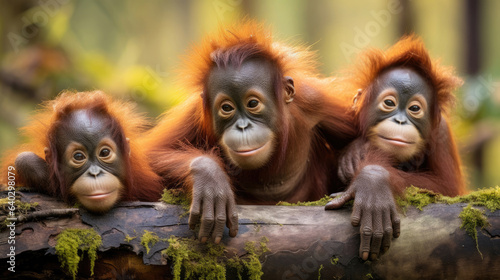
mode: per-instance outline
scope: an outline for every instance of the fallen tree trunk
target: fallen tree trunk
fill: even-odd
[[[402,220],[401,236],[393,241],[390,250],[377,261],[364,262],[358,258],[359,239],[359,228],[352,227],[350,223],[351,210],[347,208],[335,211],[324,211],[323,207],[299,206],[239,206],[239,232],[236,238],[227,237],[227,231],[222,240],[227,254],[243,256],[247,253],[244,248],[248,241],[260,242],[264,236],[268,239],[267,246],[271,250],[260,256],[263,274],[261,279],[498,279],[500,269],[500,211],[492,212],[486,211],[490,226],[484,229],[478,228],[477,242],[462,229],[459,215],[466,204],[433,204],[425,207],[423,211],[410,207]],[[8,241],[11,234],[10,228],[0,231],[0,279],[22,279],[71,278],[61,266],[55,253],[56,236],[66,228],[94,228],[102,238],[102,245],[99,249],[94,275],[90,276],[89,261],[87,257],[80,263],[77,279],[91,278],[96,279],[172,279],[171,260],[160,252],[169,246],[167,239],[173,235],[180,237],[193,237],[196,233],[188,229],[186,213],[181,206],[158,203],[122,203],[105,215],[95,215],[80,209],[78,213],[71,209],[64,215],[57,214],[53,219],[48,212],[45,217],[25,218],[25,222],[15,226],[15,272],[8,271],[11,249]],[[65,209],[64,204],[46,196],[25,192],[20,199],[25,202],[39,202],[36,212],[54,209]],[[148,231],[158,236],[158,243],[148,243],[149,253],[140,238]],[[227,269],[227,279],[234,279],[234,271]]]

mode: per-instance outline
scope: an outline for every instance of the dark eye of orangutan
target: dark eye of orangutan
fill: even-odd
[[[111,151],[107,148],[105,148],[101,150],[99,154],[99,157],[105,157],[109,156],[110,152]]]
[[[248,108],[254,108],[258,106],[259,105],[259,101],[254,99],[252,100],[250,100],[247,105]]]
[[[79,152],[78,152],[74,154],[73,157],[76,161],[81,161],[85,160],[85,155],[83,153]]]
[[[413,112],[417,112],[420,111],[420,107],[416,105],[414,105],[410,107],[409,110]]]
[[[230,112],[234,109],[231,105],[227,104],[223,104],[221,108],[222,108],[222,110],[226,112]]]
[[[384,103],[388,106],[392,107],[396,105],[395,104],[392,100],[388,99],[387,99],[383,101],[385,102]]]

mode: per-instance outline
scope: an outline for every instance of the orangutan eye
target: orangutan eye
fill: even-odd
[[[108,155],[112,152],[107,148],[105,148],[101,150],[99,154],[99,157],[105,157],[110,156]]]
[[[223,118],[226,119],[231,118],[235,113],[235,107],[233,103],[229,100],[224,100],[226,101],[221,102],[219,106],[218,115]]]
[[[395,105],[394,101],[389,99],[385,99],[387,100],[384,100],[384,104],[390,107],[394,107]]]
[[[78,162],[85,160],[85,158],[86,158],[84,154],[80,152],[77,152],[73,154],[73,159]]]
[[[221,108],[223,111],[228,113],[234,110],[234,109],[231,105],[227,104],[223,104]]]
[[[252,100],[250,100],[247,105],[248,108],[255,108],[259,105],[259,101],[254,99]]]
[[[409,107],[409,110],[413,112],[417,112],[420,111],[421,108],[420,107],[416,105],[411,105],[413,106]]]
[[[247,102],[246,107],[249,112],[255,115],[261,113],[264,109],[264,103],[261,102],[261,98],[260,100],[257,96],[250,96],[252,97],[248,98],[246,102]]]
[[[115,161],[117,156],[116,152],[115,154],[116,149],[116,145],[115,144],[111,139],[107,139],[107,140],[103,142],[101,146],[97,151],[98,159],[103,162],[107,163],[111,163]]]

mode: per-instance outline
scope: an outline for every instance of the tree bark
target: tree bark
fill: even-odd
[[[263,279],[319,279],[359,279],[497,279],[500,270],[500,211],[492,212],[486,211],[490,226],[482,230],[478,228],[478,245],[482,255],[477,250],[475,240],[460,228],[461,222],[458,216],[466,204],[434,204],[425,207],[423,211],[411,208],[402,217],[401,236],[393,241],[390,250],[377,261],[363,261],[358,258],[359,242],[359,228],[352,227],[350,223],[351,208],[332,211],[326,211],[321,207],[291,206],[239,206],[239,231],[237,237],[231,239],[227,234],[227,229],[222,241],[228,252],[235,252],[240,255],[245,255],[244,245],[248,241],[260,241],[262,237],[267,237],[270,251],[261,256],[260,260],[263,265]],[[188,229],[187,218],[181,206],[158,203],[122,203],[104,215],[96,215],[81,209],[72,216],[36,217],[38,220],[17,224],[15,228],[15,244],[16,272],[8,271],[9,237],[10,229],[3,229],[0,233],[0,279],[22,279],[69,278],[55,256],[55,237],[66,228],[94,228],[102,237],[103,244],[100,248],[93,279],[171,279],[170,262],[160,252],[169,246],[165,240],[171,235],[182,237],[192,237],[196,233]],[[21,200],[25,202],[38,202],[37,211],[64,208],[64,204],[44,195],[23,192]],[[153,245],[149,253],[139,242],[144,230],[154,232],[163,240]],[[78,279],[91,278],[88,259],[84,258],[79,267]],[[126,235],[136,238],[129,242],[125,240]]]

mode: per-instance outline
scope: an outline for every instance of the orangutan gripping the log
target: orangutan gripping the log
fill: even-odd
[[[166,113],[158,124],[146,137],[152,166],[170,187],[181,187],[191,194],[192,200],[189,224],[191,228],[201,222],[199,237],[203,242],[212,237],[216,243],[220,242],[226,225],[229,229],[229,236],[236,236],[238,228],[236,203],[275,204],[280,201],[294,202],[316,200],[335,189],[331,187],[336,181],[336,165],[335,154],[358,134],[352,119],[347,113],[350,106],[347,98],[332,94],[335,85],[331,79],[319,79],[315,69],[313,57],[306,49],[281,45],[273,42],[269,31],[252,22],[248,22],[228,30],[224,29],[207,39],[187,60],[188,65],[185,77],[193,86],[194,95],[184,103]]]
[[[452,91],[461,84],[461,80],[455,77],[450,69],[440,67],[436,62],[431,60],[421,40],[414,37],[407,37],[400,41],[386,52],[371,50],[362,55],[360,62],[355,66],[349,86],[353,89],[360,89],[355,99],[355,109],[356,119],[361,130],[361,137],[350,144],[341,160],[338,176],[351,186],[345,192],[326,205],[326,209],[338,208],[348,201],[354,198],[354,206],[351,219],[354,226],[360,226],[361,239],[360,256],[365,260],[370,256],[373,260],[390,247],[391,237],[398,237],[400,232],[400,220],[397,213],[393,195],[401,195],[405,187],[412,185],[450,196],[463,194],[465,190],[457,149],[444,113],[453,99]]]

